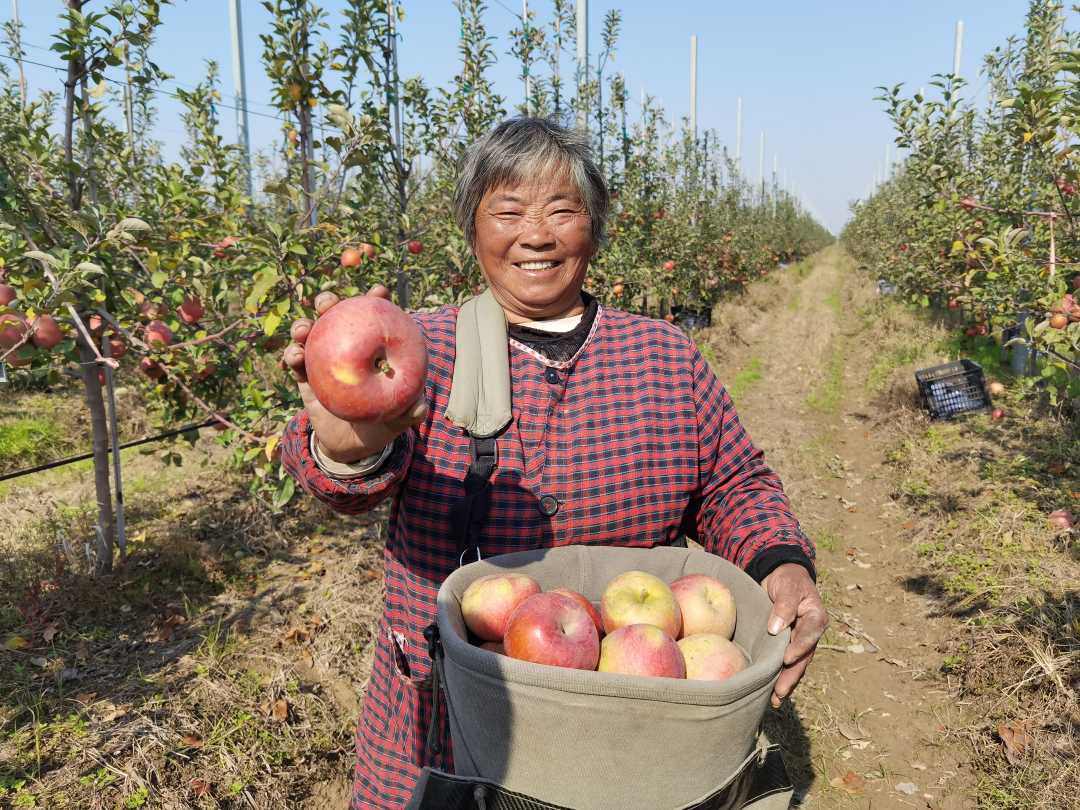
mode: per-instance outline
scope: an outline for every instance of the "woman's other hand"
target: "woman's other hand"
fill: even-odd
[[[302,318],[294,322],[290,330],[292,341],[283,352],[282,365],[291,371],[299,390],[320,450],[329,459],[344,463],[351,463],[378,454],[401,433],[424,420],[428,412],[428,406],[422,394],[415,404],[402,415],[386,422],[348,422],[333,415],[320,403],[307,381],[304,352],[304,345],[314,323],[311,319]],[[323,315],[340,300],[333,292],[323,292],[317,296],[314,303],[317,317]],[[390,292],[384,285],[376,285],[367,294],[390,300]]]
[[[774,603],[767,628],[770,634],[775,635],[787,626],[794,628],[784,656],[782,671],[775,685],[771,699],[772,707],[777,708],[793,692],[813,658],[816,646],[829,622],[829,617],[813,580],[805,566],[795,563],[780,564],[760,583]]]

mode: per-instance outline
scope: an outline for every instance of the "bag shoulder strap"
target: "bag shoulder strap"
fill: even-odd
[[[490,481],[498,463],[496,437],[470,437],[470,451],[471,461],[464,480],[464,496],[450,511],[450,529],[459,557],[459,563],[463,563],[467,553],[470,558],[474,552],[479,560],[480,552],[478,543],[480,531],[486,519],[490,505]]]

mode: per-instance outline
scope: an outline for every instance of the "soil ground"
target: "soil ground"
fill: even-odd
[[[833,249],[755,283],[741,297],[716,308],[713,326],[694,337],[731,392],[740,416],[781,477],[803,524],[818,546],[819,585],[833,620],[807,676],[789,703],[769,718],[769,733],[783,745],[801,806],[817,808],[963,808],[1080,807],[1066,789],[1077,768],[1075,690],[1080,661],[1077,597],[1051,585],[1078,581],[1080,554],[1045,531],[1045,514],[1071,485],[1044,474],[1048,459],[1063,470],[1079,449],[1049,423],[1044,457],[1026,456],[1022,492],[1006,440],[981,417],[948,429],[931,426],[911,403],[911,364],[933,364],[934,341],[912,321],[884,316],[869,276],[857,272],[841,249]],[[164,466],[155,455],[125,454],[132,553],[125,569],[101,582],[71,575],[78,549],[92,527],[92,484],[85,470],[58,470],[0,488],[0,741],[0,807],[344,810],[348,801],[351,737],[370,666],[371,642],[382,599],[381,574],[385,512],[347,519],[302,497],[280,517],[249,501],[244,482],[228,474],[212,440],[204,439],[183,452],[184,466]],[[1009,762],[1002,756],[1000,721],[1016,722]],[[1019,623],[989,621],[1008,609]],[[1030,798],[1055,779],[1062,789]]]

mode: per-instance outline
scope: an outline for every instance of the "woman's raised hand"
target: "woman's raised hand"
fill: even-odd
[[[344,463],[351,463],[379,453],[401,433],[424,420],[427,416],[428,406],[422,394],[415,404],[402,415],[386,422],[349,422],[334,416],[321,404],[308,383],[305,367],[304,345],[314,323],[311,319],[302,318],[294,322],[290,330],[292,341],[284,351],[282,361],[295,378],[321,452],[330,459]],[[317,317],[323,315],[340,300],[333,292],[322,292],[316,298],[314,302]],[[390,292],[384,285],[376,285],[366,294],[390,300]]]

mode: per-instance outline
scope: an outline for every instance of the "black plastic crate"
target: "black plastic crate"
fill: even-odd
[[[965,413],[988,410],[991,403],[986,389],[983,369],[976,363],[967,358],[934,367],[915,371],[915,376],[923,403],[933,418],[946,419]]]
[[[696,310],[686,308],[680,305],[672,305],[671,312],[674,317],[676,323],[688,329],[698,329],[710,327],[712,323],[712,312],[711,308],[707,308]]]

